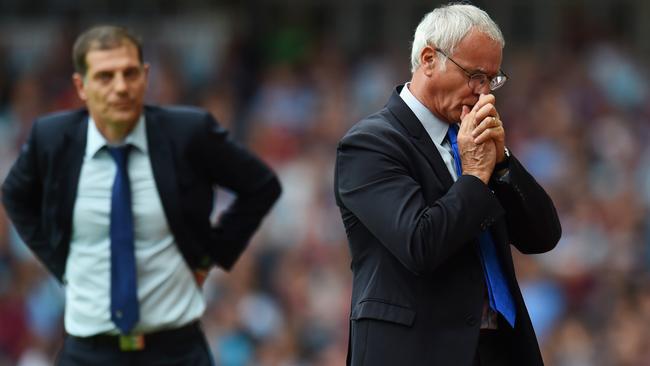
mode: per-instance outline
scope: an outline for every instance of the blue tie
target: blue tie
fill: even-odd
[[[502,314],[511,326],[514,327],[516,315],[515,305],[499,263],[494,242],[490,233],[487,230],[480,233],[479,240],[480,255],[483,266],[488,293],[489,304],[492,309]],[[459,177],[462,173],[462,169],[457,142],[458,124],[452,124],[448,130],[448,138],[450,142],[455,163],[456,171]]]
[[[134,234],[130,184],[127,167],[128,161],[129,145],[117,147],[108,147],[109,152],[115,161],[117,168],[112,190],[110,218],[111,266],[111,319],[123,334],[128,334],[139,320],[139,307],[137,295],[137,285],[134,246]]]

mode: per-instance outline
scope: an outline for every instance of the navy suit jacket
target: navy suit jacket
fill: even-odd
[[[245,248],[251,236],[280,194],[280,185],[273,172],[257,158],[229,139],[227,131],[219,126],[210,114],[198,108],[145,106],[144,110],[150,159],[155,181],[171,231],[185,260],[191,269],[207,269],[214,263],[225,269],[230,269]],[[3,200],[6,210],[21,237],[44,265],[61,281],[64,273],[71,235],[72,215],[85,148],[89,113],[84,109],[53,114],[35,120],[29,137],[2,186]],[[236,200],[222,215],[217,226],[212,226],[209,219],[213,206],[215,184],[231,190],[236,194]]]
[[[348,365],[449,365],[472,366],[477,348],[485,290],[484,278],[476,240],[483,229],[491,231],[502,267],[517,308],[515,328],[510,331],[505,323],[500,325],[511,344],[513,365],[542,365],[539,347],[515,275],[510,245],[525,253],[540,253],[552,249],[560,238],[561,228],[553,203],[544,191],[514,157],[510,157],[508,174],[497,180],[494,176],[488,186],[474,176],[464,175],[454,182],[439,153],[421,123],[400,97],[398,88],[391,96],[385,108],[357,123],[341,140],[338,147],[335,177],[335,193],[349,241],[352,260],[353,282]]]

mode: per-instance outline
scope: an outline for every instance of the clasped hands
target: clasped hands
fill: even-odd
[[[461,121],[457,139],[463,173],[476,176],[487,184],[494,169],[495,164],[504,160],[505,142],[505,132],[497,111],[495,107],[495,97],[491,94],[482,94],[471,110],[467,105],[463,105],[461,115]]]

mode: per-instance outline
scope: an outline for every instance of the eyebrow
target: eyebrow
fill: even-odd
[[[483,67],[479,66],[474,68],[462,66],[460,64],[457,66],[460,66],[464,68],[471,75],[479,74],[483,74],[489,77],[492,77],[498,75],[499,71],[493,75],[490,75],[490,73],[486,71]]]
[[[500,74],[500,70],[499,70],[495,73],[492,74],[488,72],[483,68],[481,67],[480,67],[472,69],[468,68],[468,70],[470,73],[470,75],[481,74],[485,75],[489,77],[494,77]]]
[[[101,71],[96,71],[93,75],[93,76],[108,75],[112,75],[116,72],[109,70],[99,70]]]

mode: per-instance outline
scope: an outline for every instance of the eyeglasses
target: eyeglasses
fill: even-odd
[[[469,78],[468,85],[472,90],[476,90],[477,88],[481,88],[487,83],[491,91],[496,90],[503,86],[508,79],[508,76],[500,69],[498,74],[491,78],[486,75],[482,73],[471,73],[460,65],[439,48],[436,48],[435,51],[439,52],[462,70]]]

